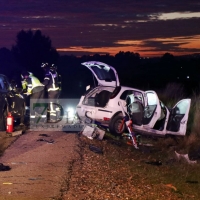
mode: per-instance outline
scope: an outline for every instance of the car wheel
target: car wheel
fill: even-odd
[[[6,129],[6,120],[7,114],[7,110],[5,109],[2,114],[0,121],[0,129],[1,131],[5,131]]]
[[[125,130],[125,125],[124,123],[122,127],[123,119],[123,117],[119,115],[118,115],[114,117],[111,121],[109,125],[109,129],[111,134],[117,135],[121,135]],[[121,127],[121,131],[120,129]]]

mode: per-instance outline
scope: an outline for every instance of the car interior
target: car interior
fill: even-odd
[[[130,94],[132,95],[128,95],[126,99],[127,111],[132,120],[133,124],[140,125],[142,125],[142,123],[144,112],[144,108],[143,106],[137,97],[138,96],[134,96],[134,94]]]
[[[180,125],[180,123],[182,119],[184,116],[185,115],[181,113],[178,107],[175,107],[175,108],[171,110],[169,120],[169,122],[167,126],[167,130],[176,132],[179,131]]]
[[[114,88],[112,87],[99,87],[101,88],[96,88],[92,91],[89,92],[85,97],[83,101],[83,103],[84,105],[100,107],[105,107],[109,100],[113,92]]]
[[[105,90],[100,91],[102,92],[96,93],[95,98],[95,106],[100,107],[105,107],[109,100],[111,95],[111,92],[106,90]]]

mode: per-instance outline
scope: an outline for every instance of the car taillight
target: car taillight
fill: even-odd
[[[110,119],[111,118],[104,117],[103,120],[105,121],[109,121]]]
[[[119,86],[117,86],[112,93],[110,97],[110,99],[112,99],[116,97],[121,89],[121,87]]]

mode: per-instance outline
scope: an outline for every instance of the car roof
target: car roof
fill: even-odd
[[[121,86],[122,89],[127,90],[136,90],[140,92],[146,92],[137,88],[130,87],[126,86]]]
[[[135,90],[139,92],[144,93],[145,91],[135,88],[126,86],[118,86],[121,87],[122,90]],[[105,87],[110,87],[110,88],[113,86],[99,86],[95,87],[95,88],[100,87],[107,88]],[[113,88],[115,88],[114,86]],[[94,89],[94,88],[93,88],[93,89]]]

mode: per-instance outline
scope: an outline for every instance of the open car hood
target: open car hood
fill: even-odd
[[[116,71],[113,67],[101,62],[95,61],[90,61],[82,63],[82,65],[86,66],[93,74],[96,78],[98,82],[98,85],[103,86],[114,86],[112,87],[120,86],[120,85],[117,72]]]

